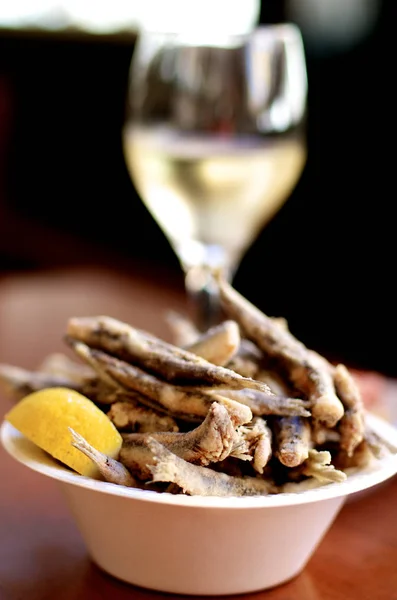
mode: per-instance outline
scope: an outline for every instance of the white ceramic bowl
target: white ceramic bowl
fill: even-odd
[[[225,595],[258,591],[283,583],[301,572],[331,525],[348,496],[381,483],[397,473],[397,455],[393,455],[362,471],[349,476],[345,482],[333,483],[307,491],[269,496],[241,498],[232,497],[224,498],[162,494],[128,488],[94,480],[78,475],[63,467],[21,435],[15,428],[6,422],[1,426],[1,440],[6,451],[19,462],[59,482],[93,561],[106,572],[129,583],[163,592],[202,595]],[[371,414],[369,420],[372,428],[397,447],[397,429]]]

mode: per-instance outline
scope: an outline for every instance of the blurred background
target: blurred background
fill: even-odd
[[[300,27],[305,47],[309,85],[308,130],[308,160],[302,176],[290,198],[246,253],[234,281],[235,287],[269,315],[285,315],[293,332],[311,347],[358,367],[397,376],[394,347],[397,334],[394,285],[395,259],[394,180],[393,171],[395,124],[392,50],[393,0],[262,0],[258,23],[294,22]],[[130,179],[123,156],[121,137],[129,68],[145,2],[113,0],[106,3],[40,0],[16,0],[0,3],[0,273],[33,271],[49,267],[106,263],[126,271],[131,267],[158,273],[178,285],[183,285],[181,268],[165,236],[141,202]]]

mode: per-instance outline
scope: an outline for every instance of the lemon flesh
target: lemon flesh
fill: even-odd
[[[31,393],[21,400],[5,415],[5,419],[27,438],[52,456],[80,474],[91,477],[97,477],[99,473],[97,468],[91,460],[71,445],[71,434],[68,428],[70,427],[80,434],[96,449],[113,458],[117,458],[122,444],[122,437],[105,413],[101,410],[88,398],[73,390],[65,388],[49,388]]]

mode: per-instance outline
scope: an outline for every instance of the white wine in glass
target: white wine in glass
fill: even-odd
[[[187,293],[196,300],[196,320],[203,329],[217,318],[217,302],[211,288],[210,270],[219,268],[231,281],[245,251],[289,196],[301,175],[306,159],[305,131],[307,84],[304,50],[299,30],[292,24],[258,27],[249,34],[209,40],[185,37],[181,34],[159,34],[143,32],[138,40],[132,61],[126,120],[123,131],[124,152],[129,172],[141,198],[169,240],[186,275]]]

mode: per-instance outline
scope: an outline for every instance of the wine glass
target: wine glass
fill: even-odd
[[[307,97],[307,79],[304,49],[299,29],[293,23],[259,26],[245,34],[212,36],[141,31],[131,61],[126,117],[123,129],[123,145],[126,164],[140,197],[169,240],[184,271],[187,294],[194,304],[194,317],[199,328],[204,329],[215,323],[221,314],[211,274],[215,268],[231,282],[245,252],[263,228],[287,199],[300,177],[306,158],[305,128]]]

